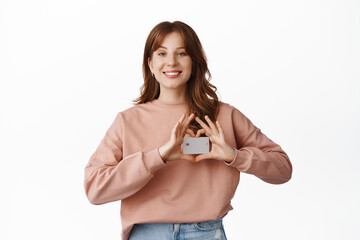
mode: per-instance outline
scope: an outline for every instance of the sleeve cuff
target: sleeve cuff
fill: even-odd
[[[151,174],[153,174],[158,170],[166,166],[166,164],[161,157],[159,152],[158,148],[155,148],[155,149],[151,151],[144,154],[144,162],[146,167]]]
[[[237,168],[238,169],[244,171],[247,169],[248,169],[250,162],[249,162],[251,158],[251,153],[249,152],[244,148],[243,148],[239,150],[235,148],[234,147],[235,152],[235,156],[233,160],[230,162],[225,162],[226,165]]]

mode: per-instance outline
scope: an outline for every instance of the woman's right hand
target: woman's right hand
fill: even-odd
[[[166,144],[159,148],[159,152],[161,157],[164,161],[169,161],[181,159],[190,161],[195,162],[195,156],[188,154],[183,154],[181,148],[182,142],[183,144],[183,139],[187,132],[188,133],[192,133],[193,136],[193,132],[187,128],[190,122],[194,119],[194,114],[192,113],[187,119],[185,113],[181,116],[181,117],[180,119],[173,128],[172,130],[170,139]]]

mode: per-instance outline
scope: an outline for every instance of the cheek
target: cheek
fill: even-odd
[[[164,64],[160,61],[154,61],[153,64],[153,68],[156,70],[161,70],[161,69]]]

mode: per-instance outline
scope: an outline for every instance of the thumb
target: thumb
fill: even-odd
[[[187,154],[182,154],[181,152],[180,159],[187,160],[192,162],[196,162],[196,160],[194,156]]]
[[[203,160],[210,159],[211,158],[211,154],[209,153],[205,154],[201,154],[196,157],[195,161],[198,162]]]

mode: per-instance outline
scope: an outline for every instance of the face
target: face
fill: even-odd
[[[152,73],[154,74],[156,79],[160,85],[160,90],[173,89],[186,89],[186,84],[190,77],[191,76],[192,62],[191,58],[187,55],[182,37],[179,33],[173,32],[168,34],[164,37],[163,41],[160,46],[157,50],[153,52],[152,57],[148,59],[148,64]]]

